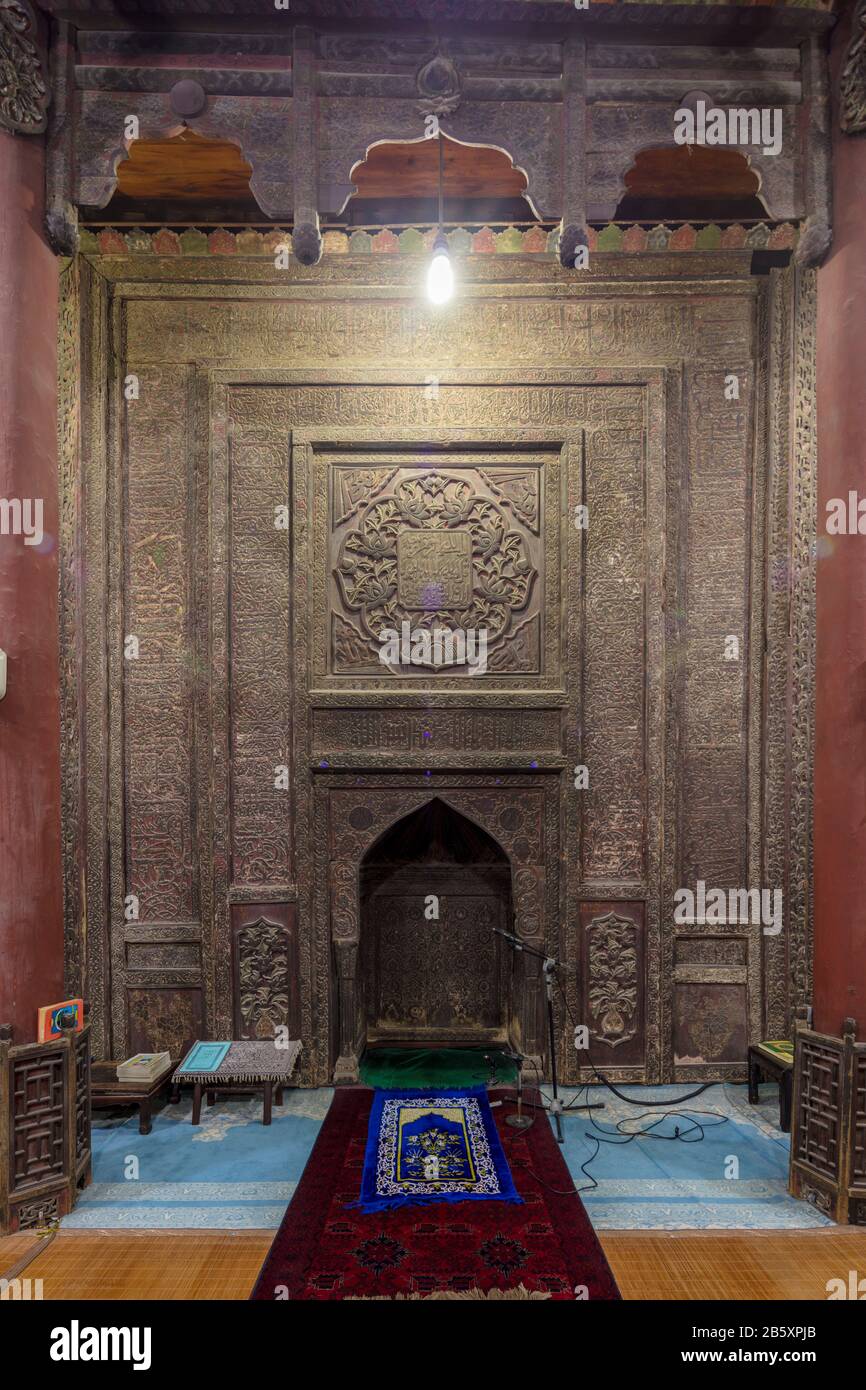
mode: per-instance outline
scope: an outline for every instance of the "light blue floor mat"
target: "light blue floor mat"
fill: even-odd
[[[330,1103],[331,1089],[287,1090],[269,1128],[261,1125],[261,1098],[219,1099],[213,1108],[203,1107],[200,1127],[191,1126],[191,1099],[187,1091],[179,1105],[167,1105],[154,1115],[152,1133],[140,1136],[137,1113],[95,1115],[93,1131],[93,1182],[61,1225],[65,1228],[110,1229],[276,1229],[295,1190]],[[787,1195],[789,1139],[778,1129],[778,1094],[775,1085],[762,1087],[760,1105],[749,1106],[745,1086],[716,1085],[686,1107],[710,1112],[703,1142],[693,1143],[640,1139],[628,1144],[601,1144],[598,1154],[587,1134],[598,1133],[585,1112],[565,1115],[565,1159],[596,1229],[805,1229],[834,1224],[812,1207]],[[589,1098],[602,1101],[606,1109],[592,1113],[596,1124],[607,1133],[624,1118],[632,1129],[646,1124],[640,1107],[625,1104],[603,1088],[592,1087]],[[666,1098],[672,1105],[692,1087],[621,1087],[636,1100]],[[685,1130],[697,1117],[665,1120],[657,1132],[672,1134],[677,1123]],[[588,1171],[599,1185],[594,1191],[581,1165],[589,1160]],[[562,1093],[566,1103],[579,1094],[571,1087]]]
[[[778,1088],[773,1084],[762,1086],[760,1104],[750,1106],[746,1087],[720,1083],[683,1105],[683,1111],[654,1124],[667,1106],[649,1111],[627,1104],[602,1087],[591,1087],[588,1099],[604,1103],[603,1111],[569,1114],[564,1117],[565,1157],[593,1225],[598,1229],[802,1229],[833,1225],[825,1215],[787,1193],[790,1141],[778,1126]],[[694,1086],[635,1087],[624,1084],[617,1089],[639,1101],[665,1099],[673,1108]],[[618,1121],[631,1132],[655,1124],[656,1138],[642,1137],[629,1142],[615,1132]],[[566,1104],[579,1094],[571,1088],[562,1092]],[[697,1123],[703,1125],[703,1137],[692,1128]],[[682,1138],[669,1142],[679,1126]],[[599,1184],[593,1190],[588,1174]]]

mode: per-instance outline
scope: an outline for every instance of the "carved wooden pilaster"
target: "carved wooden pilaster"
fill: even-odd
[[[832,184],[829,83],[826,44],[822,37],[812,36],[802,46],[802,77],[806,121],[804,129],[803,176],[807,217],[794,258],[799,265],[820,266],[828,252],[832,241]]]
[[[359,1019],[358,940],[335,939],[334,946],[337,974],[338,1004],[339,1052],[333,1075],[334,1084],[353,1084],[359,1080],[358,1053],[360,1025]]]
[[[293,65],[293,136],[294,214],[293,253],[302,265],[313,266],[320,260],[322,253],[322,237],[319,224],[318,201],[318,171],[316,66],[314,30],[302,26],[295,29]]]
[[[66,988],[71,994],[91,996],[88,986],[86,924],[84,920],[84,888],[86,799],[83,777],[82,698],[84,687],[83,587],[80,561],[83,525],[80,460],[81,430],[82,312],[81,277],[90,273],[90,267],[75,258],[65,264],[60,277],[58,335],[58,465],[60,505],[59,530],[60,547],[59,588],[61,764],[61,828],[63,851],[65,946],[64,975]]]
[[[816,357],[817,275],[813,269],[795,273],[793,309],[793,487],[791,500],[790,703],[791,768],[788,911],[790,1003],[796,1008],[810,999],[812,990],[813,920],[813,799],[811,771],[814,765],[815,715],[815,566],[817,523],[817,479],[818,453],[816,415]]]

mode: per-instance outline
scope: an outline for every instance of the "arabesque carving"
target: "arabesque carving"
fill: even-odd
[[[475,491],[470,480],[441,470],[426,468],[415,477],[403,475],[388,493],[378,495],[362,512],[357,525],[342,540],[334,571],[345,610],[358,617],[361,634],[372,642],[371,653],[375,661],[387,631],[400,632],[405,621],[415,629],[438,629],[445,634],[483,632],[491,652],[505,640],[528,605],[537,575],[519,532],[511,529],[501,508]]]
[[[789,875],[787,943],[793,986],[768,947],[769,1002],[778,1021],[809,980],[808,799],[813,622],[810,549],[814,536],[813,281],[799,272],[782,281],[750,276],[750,253],[689,256],[612,257],[578,284],[552,261],[467,258],[462,297],[447,328],[418,299],[411,258],[327,258],[304,278],[260,264],[222,266],[213,258],[80,260],[84,355],[72,282],[62,331],[62,652],[69,969],[86,981],[108,1054],[148,1031],[179,1042],[200,1024],[213,1037],[234,1029],[231,915],[237,904],[293,904],[304,1084],[351,1075],[358,1047],[359,864],[373,841],[398,819],[437,795],[494,838],[509,857],[517,932],[559,955],[579,978],[580,922],[609,915],[639,923],[641,957],[634,1014],[628,935],[598,951],[593,1016],[612,1076],[655,1081],[736,1075],[733,1043],[757,1032],[746,997],[762,1003],[761,940],[723,968],[742,976],[713,990],[714,946],[682,958],[683,991],[698,987],[716,1020],[675,1071],[673,1040],[677,1011],[671,904],[687,873],[728,887],[760,863],[765,788],[790,787],[787,802],[771,811],[771,872]],[[411,676],[363,666],[385,602],[416,623],[425,586],[463,605],[467,572],[500,628],[484,678],[459,681],[443,672]],[[518,961],[521,1045],[541,1058],[546,1047],[538,972]],[[793,510],[763,440],[787,411],[796,435]],[[793,373],[756,374],[766,350],[771,299],[775,354],[791,324],[797,346]],[[744,636],[742,670],[725,670],[720,639],[733,630]],[[760,736],[765,621],[770,678],[766,746]],[[130,404],[102,387],[137,373],[141,399]],[[795,597],[791,648],[784,601],[771,586],[784,573]],[[740,400],[725,407],[721,363],[740,377]],[[768,555],[750,550],[766,504]],[[580,1079],[578,1054],[563,1046],[563,1076]],[[88,920],[82,933],[75,864],[83,871]],[[423,389],[432,361],[440,375],[435,401]],[[142,910],[134,929],[124,916],[131,892]],[[251,968],[248,997],[273,983]],[[139,637],[139,665],[123,655],[127,636]],[[579,791],[574,770],[586,764],[591,780]]]
[[[38,134],[45,131],[50,94],[41,54],[36,39],[37,22],[34,10],[28,0],[0,0],[0,127],[20,134]]]

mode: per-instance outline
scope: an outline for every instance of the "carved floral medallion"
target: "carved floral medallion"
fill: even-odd
[[[355,525],[343,539],[334,571],[345,612],[356,617],[369,654],[374,659],[385,632],[399,629],[405,620],[413,626],[449,631],[486,631],[490,650],[503,643],[526,610],[538,575],[528,552],[524,535],[513,529],[502,505],[480,493],[470,477],[433,469],[416,476],[404,476],[362,508]]]

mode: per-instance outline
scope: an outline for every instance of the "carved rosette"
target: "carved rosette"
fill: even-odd
[[[42,57],[35,41],[36,29],[35,13],[27,0],[0,0],[0,126],[17,133],[38,134],[45,131],[50,94],[43,67]]]
[[[404,620],[413,626],[452,631],[485,631],[491,649],[510,634],[513,617],[526,609],[537,574],[528,556],[523,535],[510,528],[504,511],[489,499],[477,494],[467,479],[431,470],[420,477],[402,479],[389,494],[380,496],[365,508],[357,528],[349,532],[342,545],[335,571],[343,604],[350,613],[359,615],[364,636],[379,644],[385,631],[399,631]]]
[[[592,1036],[614,1047],[635,1037],[638,1006],[638,928],[633,920],[609,913],[592,921],[587,928],[590,1020]]]
[[[461,99],[461,81],[459,72],[454,62],[442,53],[438,53],[421,67],[416,78],[418,92],[421,99],[418,104],[422,116],[434,116],[439,118],[453,114],[459,107]]]
[[[851,135],[866,132],[866,0],[859,0],[852,21],[852,35],[844,57],[840,83],[840,126],[845,133]]]

